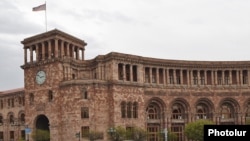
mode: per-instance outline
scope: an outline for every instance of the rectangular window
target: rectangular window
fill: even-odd
[[[81,110],[81,118],[89,118],[89,108],[87,107],[82,107]]]
[[[21,130],[21,137],[24,141],[25,137],[25,130]]]
[[[0,134],[0,140],[4,141],[2,140],[4,140],[3,131],[1,131]]]
[[[11,107],[14,107],[14,98],[12,98],[11,101]]]
[[[145,83],[149,83],[150,81],[150,77],[149,68],[145,68]]]
[[[159,83],[162,84],[163,84],[163,77],[164,79],[163,75],[164,77],[163,73],[163,69],[159,69]]]
[[[156,83],[157,82],[156,73],[156,68],[152,68],[152,83]]]
[[[82,126],[81,131],[82,137],[88,137],[89,133],[89,126]]]
[[[119,80],[123,80],[123,75],[124,77],[123,70],[123,64],[118,64],[118,78]]]
[[[10,139],[11,141],[14,140],[14,131],[10,131]]]
[[[137,66],[134,65],[132,68],[133,74],[133,81],[136,82],[137,82]]]
[[[204,76],[201,76],[200,80],[200,84],[203,85],[205,85],[205,80]]]
[[[4,106],[3,107],[4,103],[3,105],[3,99],[2,101],[1,99],[0,104],[2,110]]]
[[[194,85],[198,85],[198,78],[199,77],[195,76],[193,78],[193,83]]]
[[[247,70],[243,70],[243,82],[241,83],[245,84],[248,84],[248,74]]]
[[[125,65],[126,77],[126,81],[130,81],[130,74],[131,76],[130,71],[130,65]]]

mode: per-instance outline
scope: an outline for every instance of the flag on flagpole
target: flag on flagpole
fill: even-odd
[[[41,5],[40,5],[36,7],[33,7],[32,11],[39,11],[46,10],[46,3]]]

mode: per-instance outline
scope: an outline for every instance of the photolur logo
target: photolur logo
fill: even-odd
[[[229,139],[237,140],[237,139],[241,141],[248,141],[250,137],[250,125],[204,125],[204,141],[218,140],[220,139],[224,140]]]

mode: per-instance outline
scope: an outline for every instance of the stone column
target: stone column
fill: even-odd
[[[222,70],[222,85],[226,84],[224,83],[225,79],[225,72],[226,71]]]
[[[215,71],[211,70],[211,82],[212,80],[211,85],[214,85],[215,81],[214,80],[214,72]]]
[[[130,71],[130,80],[132,83],[133,79],[133,76],[132,65],[129,65]]]
[[[79,47],[76,46],[76,60],[79,60]]]
[[[232,82],[232,70],[229,70],[229,83],[231,86]]]
[[[197,85],[200,85],[201,83],[200,70],[197,70]]]
[[[70,56],[70,52],[69,54],[70,50],[69,52],[70,45],[67,41],[66,50],[66,56],[69,57]]]
[[[190,80],[191,84],[190,82],[191,87],[193,84],[193,70],[190,70],[190,76],[191,82]]]
[[[75,47],[76,46],[72,45],[72,58],[76,59],[75,52]]]
[[[244,84],[243,83],[243,71],[242,70],[238,71],[240,72],[240,85]]]
[[[39,59],[40,55],[39,48],[38,44],[35,45],[36,51],[36,62],[38,62],[40,58]]]
[[[152,68],[150,66],[149,70],[149,74],[150,76],[149,75],[150,80],[149,83],[152,83]]]
[[[249,77],[250,73],[250,70],[247,70],[247,82],[249,87],[250,85],[250,75]]]
[[[127,65],[123,64],[123,81],[127,80],[126,79],[126,71],[125,68],[126,70],[125,66]]]
[[[166,85],[170,84],[169,83],[169,69],[168,68],[166,69],[167,73],[167,77],[163,79],[166,79]]]
[[[30,62],[32,65],[33,61],[33,46],[30,46],[29,50],[30,48]]]
[[[207,70],[204,70],[204,85],[207,85]]]
[[[82,59],[83,61],[85,57],[84,54],[84,49],[82,49]]]
[[[173,69],[173,80],[174,86],[176,83],[176,71],[177,70]]]
[[[52,55],[51,46],[51,40],[49,40],[48,43],[48,57],[50,60]]]
[[[239,70],[236,70],[236,80],[238,82],[236,82],[238,86],[240,84],[239,77],[240,77],[239,74]]]
[[[187,86],[191,85],[190,84],[190,79],[189,72],[191,72],[187,69],[186,71],[187,75]]]
[[[156,68],[156,83],[159,84],[159,68]]]
[[[42,44],[42,56],[41,60],[45,60],[45,43],[44,42],[40,43]]]
[[[184,70],[180,69],[180,82],[182,86],[183,84],[183,71]]]
[[[218,82],[217,71],[217,70],[214,71],[215,75],[215,85],[219,84],[216,82]]]
[[[66,42],[62,41],[61,44],[61,58],[64,58],[64,53],[65,55],[64,50],[64,43]]]
[[[29,47],[24,47],[24,62],[26,65],[27,61],[27,48]]]
[[[163,83],[165,86],[166,82],[166,72],[164,71],[166,71],[163,67]]]
[[[56,59],[57,57],[58,59],[58,39],[53,40],[55,41],[55,54],[54,54]]]

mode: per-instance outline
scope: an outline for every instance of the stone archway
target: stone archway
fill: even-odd
[[[39,129],[41,132],[41,130],[48,133],[49,135],[47,136],[50,136],[49,121],[49,119],[44,115],[41,115],[37,116],[35,124],[35,128],[37,129],[36,132],[36,134]],[[46,140],[42,140],[45,141],[50,141],[50,139]]]
[[[159,135],[165,127],[165,120],[164,120],[166,115],[164,115],[165,108],[165,104],[164,103],[161,99],[157,98],[151,98],[148,103],[146,108],[147,128],[148,135],[147,140],[150,141],[157,141],[161,140],[161,137]]]

